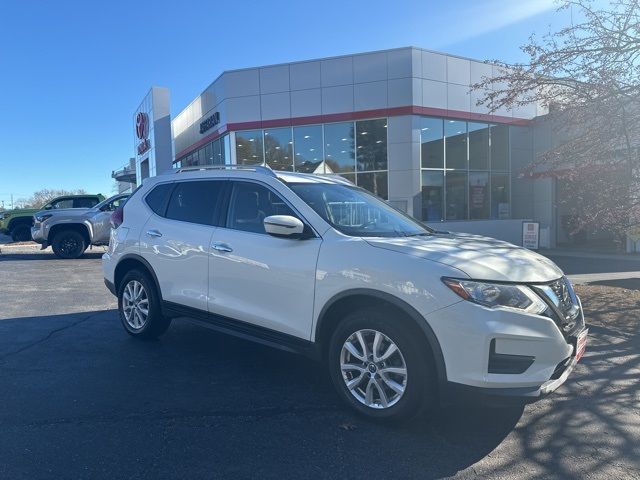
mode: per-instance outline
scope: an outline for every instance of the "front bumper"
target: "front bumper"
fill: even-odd
[[[41,230],[43,230],[41,225],[37,226],[35,226],[31,227],[31,236],[33,240],[34,241],[45,246],[47,245],[47,238],[43,231]]]
[[[466,385],[454,382],[447,382],[441,388],[441,404],[446,405],[472,405],[488,407],[520,406],[536,402],[547,396],[563,385],[578,363],[578,358],[574,355],[558,365],[551,378],[539,386],[519,387],[510,387],[489,388]]]
[[[443,405],[472,403],[486,405],[524,404],[534,402],[551,393],[564,383],[575,367],[577,337],[586,329],[581,304],[574,328],[563,333],[554,318],[506,309],[491,309],[469,302],[462,301],[424,317],[437,337],[442,353],[445,374],[440,381],[440,398]]]

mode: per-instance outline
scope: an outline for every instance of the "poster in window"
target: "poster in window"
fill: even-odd
[[[523,247],[534,250],[537,250],[539,247],[539,222],[523,222],[523,234],[522,243]]]

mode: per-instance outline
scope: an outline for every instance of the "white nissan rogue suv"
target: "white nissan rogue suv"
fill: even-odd
[[[438,402],[479,401],[493,405],[535,401],[562,385],[585,350],[586,332],[581,305],[569,281],[553,262],[529,250],[489,238],[431,230],[341,177],[272,171],[266,167],[227,166],[182,168],[147,180],[129,199],[113,229],[108,250],[103,257],[105,284],[118,299],[120,320],[128,333],[137,338],[154,338],[164,333],[173,318],[183,317],[220,331],[324,360],[340,397],[354,408],[373,418],[406,418]]]

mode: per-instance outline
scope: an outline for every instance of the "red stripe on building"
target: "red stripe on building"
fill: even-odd
[[[408,115],[422,115],[465,120],[507,124],[524,126],[530,124],[532,120],[504,116],[418,106],[397,107],[350,112],[300,117],[266,120],[246,122],[229,123],[214,131],[175,155],[176,160],[183,157],[212,141],[231,131],[286,127],[337,122],[363,120],[375,118]]]

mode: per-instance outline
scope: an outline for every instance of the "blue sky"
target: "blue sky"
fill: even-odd
[[[241,1],[225,2],[203,1],[45,1],[17,0],[0,3],[0,204],[8,205],[11,192],[18,199],[42,188],[85,188],[88,192],[110,194],[114,187],[109,173],[124,164],[133,152],[132,113],[151,85],[167,86],[171,91],[171,111],[174,116],[224,70],[411,45],[482,59],[523,60],[519,47],[534,32],[541,34],[568,21],[567,11],[557,15],[553,0],[404,0]]]

